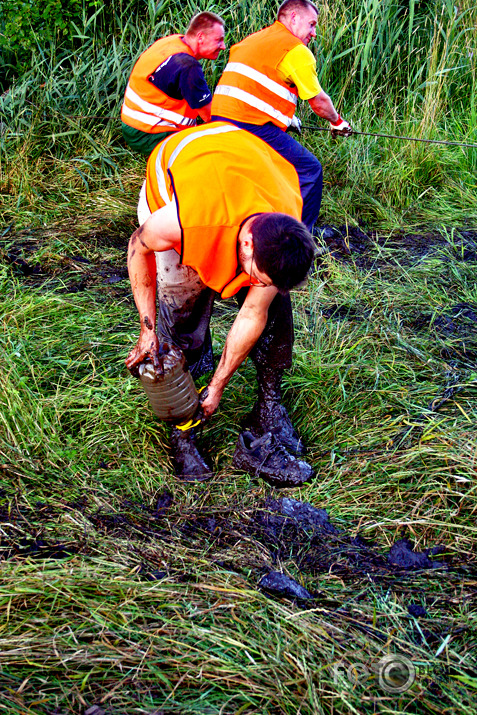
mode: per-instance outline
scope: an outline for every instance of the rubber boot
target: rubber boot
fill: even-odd
[[[281,384],[283,371],[267,368],[257,365],[258,397],[252,411],[245,419],[243,425],[245,429],[252,430],[255,435],[260,436],[268,432],[273,433],[284,447],[292,454],[299,456],[304,455],[307,450],[303,441],[294,428],[286,409],[281,403]]]
[[[170,443],[174,466],[174,475],[179,479],[186,481],[205,481],[213,476],[212,471],[200,453],[195,443],[196,435],[194,429],[182,430],[173,426],[170,437]]]

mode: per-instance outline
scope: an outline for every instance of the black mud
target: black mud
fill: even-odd
[[[267,499],[253,508],[241,509],[239,504],[213,510],[200,507],[204,496],[198,493],[197,504],[182,512],[170,492],[164,490],[147,504],[125,500],[118,511],[99,509],[85,497],[54,508],[39,501],[35,507],[20,506],[21,495],[0,494],[0,565],[30,559],[51,560],[95,556],[106,547],[127,552],[135,567],[132,577],[145,582],[166,580],[178,583],[204,583],[204,568],[196,574],[187,558],[183,559],[184,550],[200,555],[201,564],[209,563],[209,573],[226,570],[237,574],[253,589],[259,589],[271,599],[285,599],[304,609],[319,607],[329,620],[342,627],[344,618],[351,627],[386,643],[390,634],[377,628],[372,619],[356,610],[356,603],[369,597],[369,586],[384,594],[395,594],[406,607],[409,615],[407,637],[414,643],[438,646],[450,632],[455,646],[457,635],[466,638],[467,625],[457,627],[455,620],[456,593],[462,606],[475,596],[477,561],[470,561],[453,546],[451,554],[441,544],[419,551],[404,534],[389,548],[385,549],[334,525],[326,511],[291,498]],[[94,529],[75,543],[66,543],[49,537],[62,514],[77,511]],[[439,609],[440,619],[430,617],[427,608]],[[322,578],[326,586],[320,588]]]
[[[398,232],[390,236],[381,236],[377,231],[361,226],[336,226],[325,225],[314,228],[314,233],[320,245],[324,245],[335,259],[341,261],[352,261],[357,267],[370,270],[398,264],[405,266],[409,266],[428,256],[437,256],[444,261],[455,261],[472,264],[477,263],[477,230],[448,230],[448,237],[438,233],[426,231],[408,234]],[[381,249],[387,249],[385,258]]]
[[[477,230],[447,230],[447,236],[436,233],[395,234],[390,237],[382,237],[376,231],[368,230],[363,226],[351,227],[322,226],[315,230],[318,242],[326,247],[333,259],[345,263],[352,263],[359,269],[374,273],[384,270],[392,271],[396,266],[414,266],[426,258],[438,259],[444,271],[442,280],[445,280],[445,264],[465,264],[473,267],[477,262]],[[415,334],[429,337],[439,350],[438,356],[444,359],[453,368],[474,368],[477,364],[477,303],[457,302],[450,305],[432,306],[432,310],[417,311],[416,309],[400,310],[399,319],[401,326]],[[308,320],[312,329],[318,315],[333,321],[363,322],[370,318],[372,311],[369,304],[358,299],[350,305],[337,302],[320,307],[318,312],[308,310]]]
[[[124,500],[121,510],[92,509],[86,499],[64,505],[63,510],[80,512],[101,535],[119,539],[133,539],[140,543],[156,541],[187,546],[197,543],[211,544],[224,555],[244,539],[259,546],[258,553],[263,555],[254,559],[253,568],[258,575],[277,570],[277,565],[292,564],[302,574],[332,573],[346,581],[364,578],[378,581],[400,575],[410,577],[418,571],[439,569],[447,572],[477,574],[477,565],[446,554],[442,544],[417,552],[408,538],[400,538],[387,550],[338,528],[332,523],[326,510],[316,508],[311,504],[286,497],[275,499],[270,498],[253,509],[242,511],[232,508],[216,511],[195,508],[193,513],[178,513],[171,493],[166,490],[156,497],[150,505]],[[92,546],[92,542],[64,543],[48,540],[41,526],[43,520],[46,525],[61,512],[39,502],[35,513],[26,512],[5,496],[0,513],[0,523],[3,535],[0,541],[0,559],[25,558],[65,558],[75,553],[87,554]],[[211,562],[242,572],[240,564],[222,559],[218,561],[212,555]],[[147,565],[142,564],[141,573],[148,574]],[[30,526],[33,516],[36,526]]]
[[[120,298],[129,297],[131,293],[127,269],[127,248],[129,237],[134,229],[133,223],[129,219],[122,222],[102,222],[97,230],[93,230],[83,233],[80,227],[74,225],[57,227],[50,229],[26,229],[15,231],[12,226],[0,231],[0,262],[9,267],[12,274],[26,286],[54,291],[61,294],[72,294],[90,290],[98,291]],[[70,250],[75,244],[80,250]]]
[[[51,290],[66,293],[72,293],[111,286],[110,293],[123,296],[130,293],[126,263],[128,241],[135,228],[134,219],[128,217],[115,221],[91,220],[90,224],[98,223],[98,229],[85,231],[83,227],[73,223],[49,229],[24,229],[16,231],[11,225],[0,231],[0,262],[7,266],[26,285],[37,287],[47,286]],[[443,262],[454,261],[472,264],[477,263],[477,230],[448,230],[448,237],[438,233],[426,232],[408,234],[396,233],[391,236],[384,236],[365,226],[336,226],[322,225],[314,229],[318,242],[325,247],[336,260],[354,263],[358,268],[373,270],[400,265],[405,266],[412,265],[428,256],[438,256]],[[337,306],[333,310],[334,317],[346,317],[350,319],[353,315]],[[70,247],[74,243],[82,249],[72,252]]]

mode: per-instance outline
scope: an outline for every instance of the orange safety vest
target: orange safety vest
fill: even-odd
[[[295,111],[298,95],[297,87],[286,84],[277,72],[277,67],[288,52],[302,42],[277,20],[273,25],[249,36],[239,43],[231,47],[229,60],[216,88],[212,102],[212,114],[218,116],[253,124],[262,125],[270,121],[282,129],[286,129],[290,124]]]
[[[175,54],[184,53],[194,56],[192,51],[182,40],[183,35],[173,35],[157,40],[154,44],[144,51],[135,64],[128,82],[121,111],[121,119],[125,124],[149,134],[160,133],[166,131],[176,131],[196,124],[196,119],[199,113],[197,109],[192,109],[185,99],[173,99],[156,87],[148,79],[167,58]]]
[[[181,263],[194,269],[206,285],[227,298],[237,293],[242,287],[250,285],[250,277],[242,271],[238,259],[238,234],[243,223],[254,214],[268,212],[286,213],[301,220],[302,204],[298,176],[293,166],[259,138],[227,122],[213,122],[206,125],[186,130],[170,137],[158,145],[152,152],[148,161],[146,179],[146,192],[149,209],[153,212],[171,202],[175,196],[182,234]]]

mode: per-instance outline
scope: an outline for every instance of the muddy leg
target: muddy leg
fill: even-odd
[[[259,436],[272,431],[288,451],[297,455],[303,455],[306,451],[306,447],[293,427],[286,409],[281,403],[281,384],[285,369],[290,369],[292,362],[292,348],[294,339],[293,320],[290,295],[277,295],[270,307],[267,324],[263,333],[250,355],[257,371],[258,391],[257,400],[252,411],[245,421],[244,426]]]
[[[186,481],[203,481],[212,477],[212,471],[198,450],[196,443],[196,434],[194,429],[181,430],[176,427],[171,429],[170,444],[174,465],[174,475],[179,479]]]
[[[172,250],[156,254],[157,276],[157,332],[159,341],[165,340],[177,346],[184,352],[192,377],[197,378],[213,369],[214,365],[209,325],[215,296],[215,292],[206,287],[194,270],[181,264],[178,253]],[[183,430],[173,427],[170,434],[170,446],[174,464],[174,473],[177,478],[187,481],[202,481],[212,476],[212,471],[198,450],[195,429]]]

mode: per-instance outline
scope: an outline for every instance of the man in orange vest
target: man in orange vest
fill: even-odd
[[[278,10],[277,21],[270,26],[249,36],[239,43],[231,47],[229,61],[215,91],[212,103],[212,118],[230,121],[260,137],[294,165],[298,174],[303,201],[302,220],[310,231],[317,220],[320,208],[323,182],[321,165],[314,155],[285,132],[289,128],[299,128],[300,122],[294,115],[298,97],[307,101],[316,115],[330,121],[332,135],[340,134],[347,137],[351,131],[350,124],[341,118],[328,95],[320,87],[316,74],[316,60],[307,46],[316,33],[318,9],[310,0],[285,0]]]
[[[193,17],[185,35],[173,35],[159,39],[141,55],[135,64],[128,82],[121,111],[122,131],[125,141],[133,148],[148,155],[156,145],[173,132],[195,125],[198,115],[207,123],[210,119],[212,95],[207,85],[199,59],[217,59],[221,50],[225,49],[224,38],[224,21],[217,15],[210,12],[202,12]]]
[[[125,365],[133,372],[146,357],[157,363],[160,341],[172,343],[183,350],[194,379],[214,368],[209,324],[215,299],[237,296],[240,308],[227,337],[220,361],[208,386],[208,393],[201,406],[206,418],[213,414],[232,375],[249,355],[257,368],[258,398],[246,428],[240,435],[233,464],[281,486],[299,485],[313,477],[312,467],[299,458],[305,450],[279,397],[283,371],[292,366],[293,322],[289,290],[305,279],[315,254],[313,239],[299,219],[303,205],[295,168],[257,137],[229,123],[215,122],[176,134],[158,145],[149,158],[140,214],[149,216],[129,240],[128,269],[141,327],[138,343],[129,354]],[[188,480],[204,480],[212,474],[196,446],[194,429],[182,430],[174,427],[170,439],[176,476]]]

